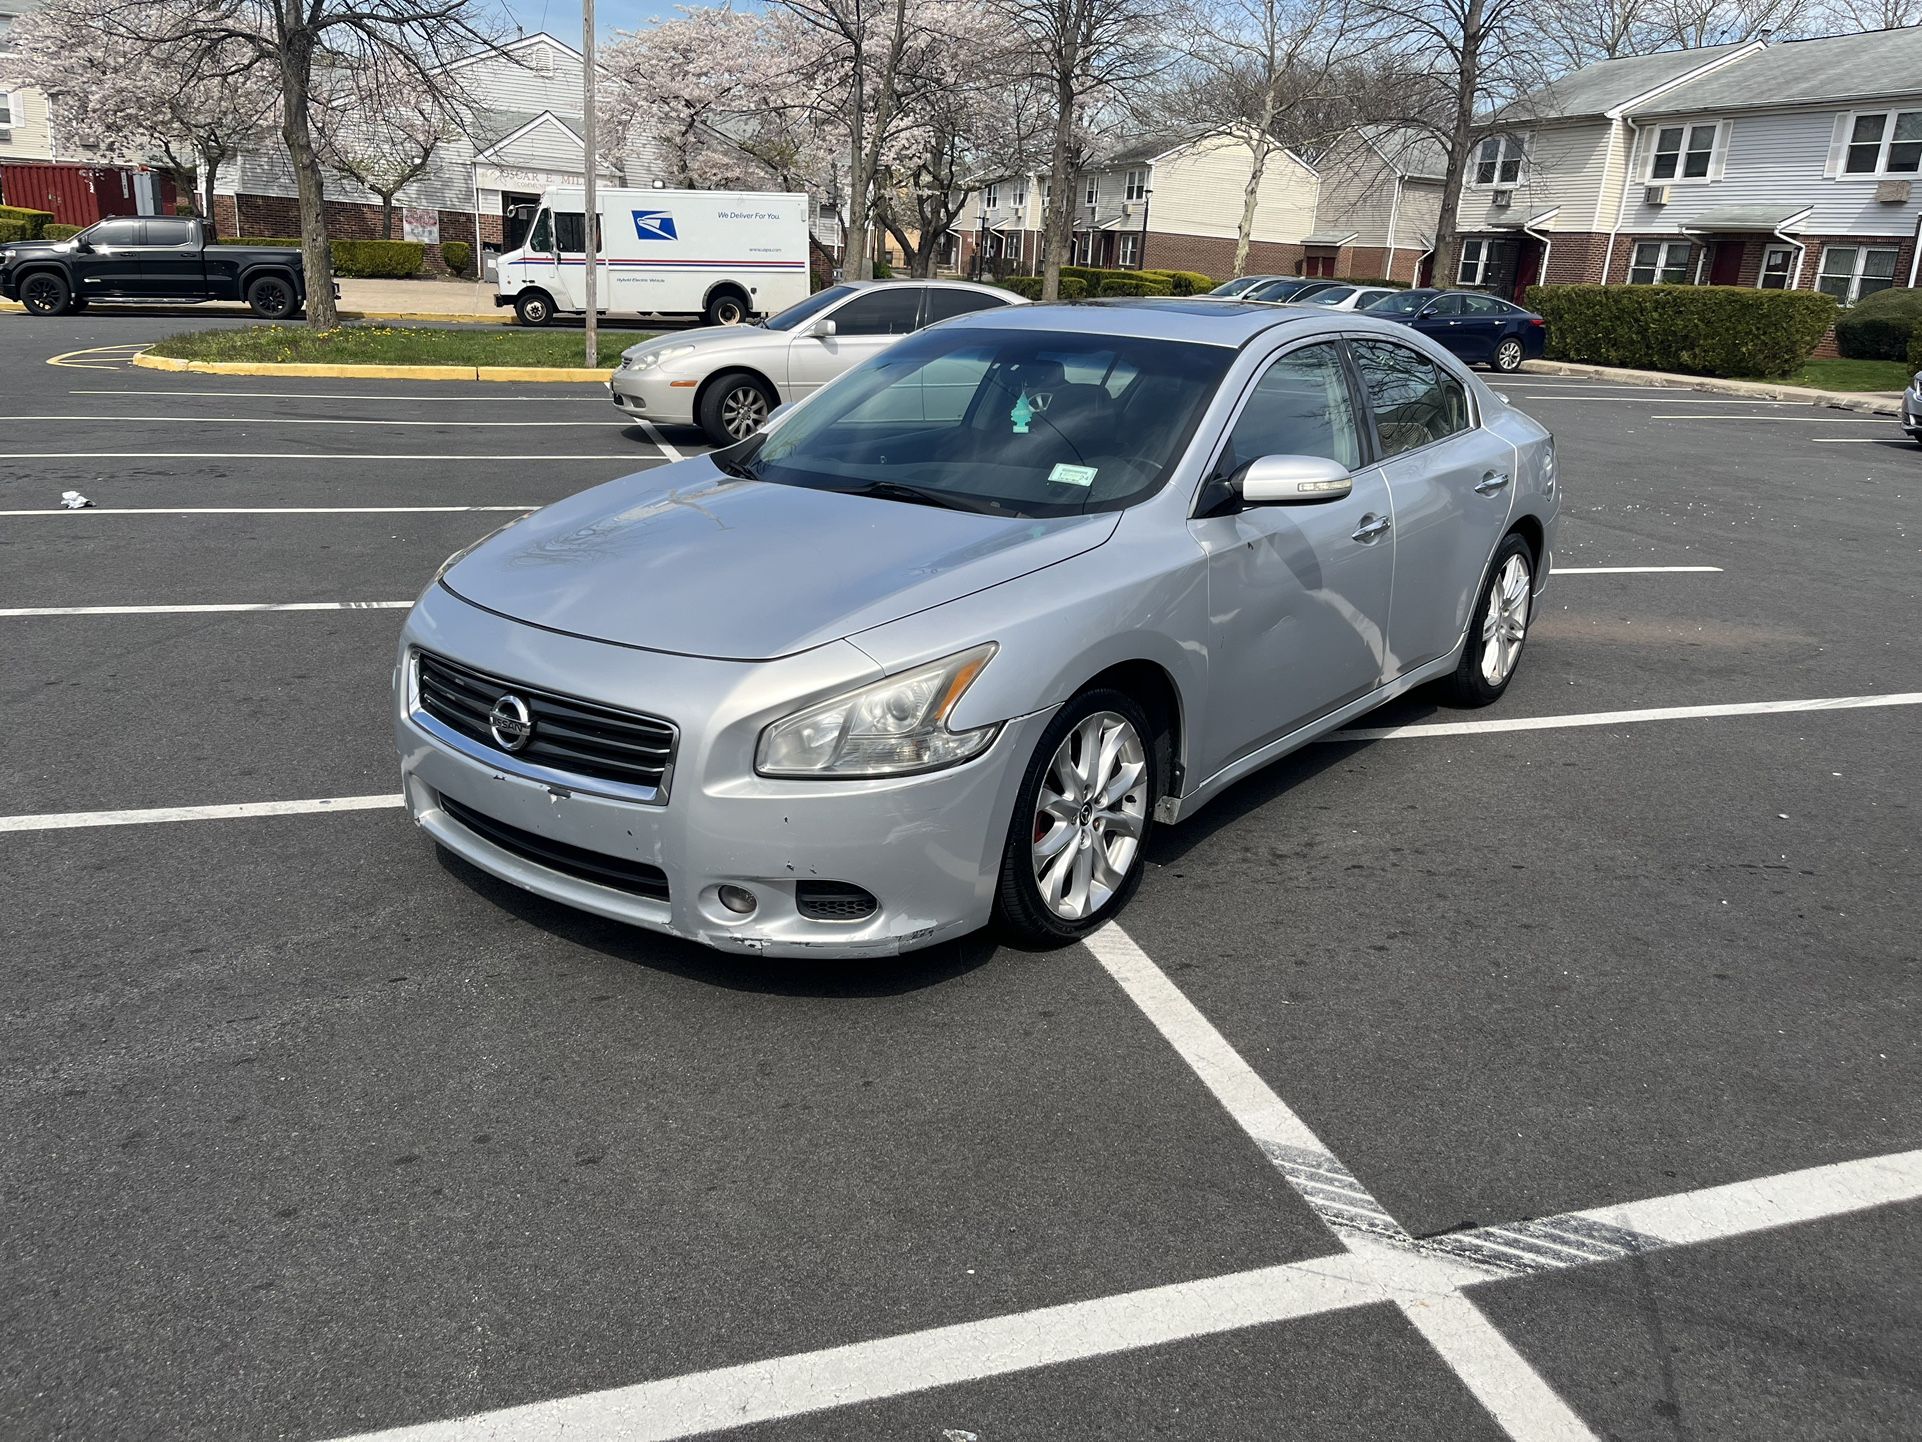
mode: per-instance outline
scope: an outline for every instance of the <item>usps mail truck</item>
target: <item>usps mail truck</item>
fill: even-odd
[[[599,215],[596,309],[599,314],[619,316],[702,316],[710,324],[731,324],[784,309],[810,294],[808,200],[803,194],[623,189],[599,189],[596,198]],[[543,196],[520,245],[498,257],[496,306],[513,306],[522,325],[543,325],[557,315],[586,313],[584,196],[580,188],[550,190]]]

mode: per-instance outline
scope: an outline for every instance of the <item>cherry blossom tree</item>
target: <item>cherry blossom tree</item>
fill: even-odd
[[[467,107],[462,96],[445,88],[426,85],[412,68],[397,68],[375,55],[370,63],[336,69],[318,84],[312,125],[324,163],[379,198],[382,208],[382,236],[394,240],[395,200],[400,191],[428,170],[444,142],[459,134]]]
[[[18,19],[8,34],[11,54],[0,61],[0,83],[31,84],[50,96],[59,147],[111,160],[162,163],[183,195],[193,197],[202,216],[212,220],[214,195],[221,167],[274,130],[280,93],[270,70],[245,48],[229,45],[217,49],[213,76],[194,47],[141,44],[103,26],[101,0],[53,0]],[[180,12],[166,23],[189,17],[199,7],[188,0],[148,0],[156,11]]]

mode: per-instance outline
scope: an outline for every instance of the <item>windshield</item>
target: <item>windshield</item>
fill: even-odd
[[[1328,306],[1339,304],[1355,293],[1356,287],[1336,286],[1314,293],[1306,298],[1305,303]]]
[[[1246,276],[1225,282],[1208,293],[1212,295],[1223,296],[1237,295],[1261,283],[1268,278],[1260,276]]]
[[[1072,332],[1002,331],[967,326],[929,330],[903,341],[851,371],[774,430],[717,459],[731,473],[782,484],[872,494],[1006,516],[1039,517],[1120,509],[1158,490],[1181,455],[1206,404],[1236,353],[1228,347]]]
[[[1360,307],[1363,311],[1376,314],[1411,315],[1418,313],[1428,301],[1434,298],[1436,292],[1427,290],[1390,293]]]
[[[827,288],[764,320],[761,324],[770,329],[784,331],[794,329],[855,292],[855,287],[840,285]]]

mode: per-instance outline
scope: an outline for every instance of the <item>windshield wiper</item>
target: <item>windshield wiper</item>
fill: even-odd
[[[841,493],[874,497],[976,513],[988,513],[997,509],[990,504],[959,496],[955,494],[891,481],[872,481],[856,487],[834,488]]]
[[[732,458],[720,451],[710,452],[709,459],[723,474],[735,479],[750,480],[760,480],[760,475],[745,461]]]

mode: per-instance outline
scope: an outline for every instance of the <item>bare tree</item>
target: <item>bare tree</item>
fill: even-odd
[[[333,70],[319,87],[312,119],[318,148],[325,164],[379,198],[382,208],[382,237],[394,240],[395,201],[401,190],[427,172],[444,142],[458,133],[465,106],[445,89],[423,84],[417,67],[397,68],[377,55],[369,65]]]
[[[1082,131],[1090,112],[1105,104],[1119,104],[1135,87],[1145,87],[1172,63],[1173,57],[1160,42],[1168,0],[992,0],[1020,37],[1031,68],[1028,75],[1047,95],[1049,126],[1048,192],[1044,223],[1042,300],[1058,299],[1061,263],[1071,239],[1072,173],[1085,147]]]
[[[330,329],[338,324],[325,220],[323,165],[313,126],[315,68],[383,64],[416,77],[430,91],[452,97],[446,62],[498,46],[475,19],[469,0],[204,0],[189,16],[145,0],[99,0],[102,29],[121,39],[182,50],[210,81],[229,79],[264,63],[279,82],[281,135],[295,174],[310,325]]]
[[[1922,25],[1922,0],[1828,0],[1817,11],[1814,18],[1821,29],[1834,33],[1865,32]]]

